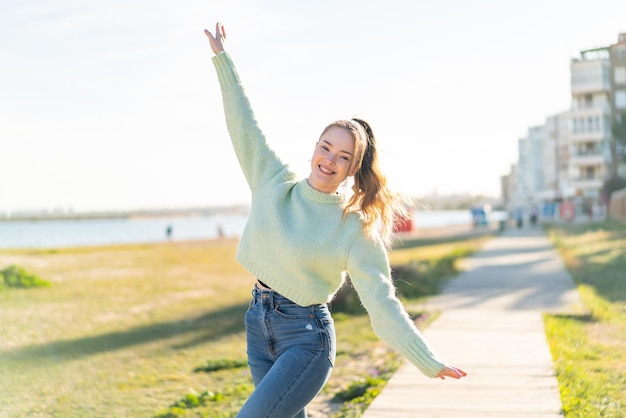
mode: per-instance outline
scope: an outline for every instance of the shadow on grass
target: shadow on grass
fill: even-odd
[[[586,243],[588,251],[578,257],[580,264],[567,266],[578,285],[583,284],[591,286],[600,297],[612,303],[626,303],[626,282],[623,277],[626,270],[626,254],[623,241],[626,237],[626,226],[623,222],[612,220],[607,221],[575,225],[551,225],[549,229],[557,236],[557,241],[567,242],[567,236],[582,235],[589,232],[602,231],[608,233],[608,238],[600,238],[597,243],[592,239]]]
[[[468,241],[485,236],[495,236],[499,234],[499,231],[487,230],[475,230],[450,236],[421,238],[408,238],[399,240],[393,244],[393,249],[405,249],[417,247],[449,243]]]
[[[547,315],[553,318],[569,320],[581,323],[594,323],[598,321],[590,314],[564,314],[552,313]]]
[[[594,288],[597,294],[608,301],[614,303],[621,303],[626,302],[626,282],[624,279],[624,271],[626,271],[626,254],[621,254],[610,260],[606,260],[606,256],[612,252],[612,250],[605,250],[592,253],[585,256],[583,264],[579,271],[574,274],[580,284],[585,284]],[[600,259],[606,261],[600,262],[589,261]]]
[[[221,310],[208,313],[192,318],[160,323],[94,336],[53,342],[19,348],[0,354],[0,363],[7,361],[26,361],[39,360],[55,362],[73,360],[105,352],[113,351],[139,345],[186,335],[196,336],[190,342],[183,345],[191,346],[202,343],[216,341],[227,336],[243,332],[245,328],[243,320],[248,304],[244,303],[227,307]],[[179,345],[172,348],[182,348]]]

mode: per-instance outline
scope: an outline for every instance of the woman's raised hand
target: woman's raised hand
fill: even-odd
[[[226,37],[226,33],[223,25],[219,22],[216,22],[215,35],[206,29],[204,31],[205,35],[208,37],[212,50],[216,55],[220,53],[225,51],[224,44]]]

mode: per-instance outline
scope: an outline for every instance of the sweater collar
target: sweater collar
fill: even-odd
[[[307,198],[318,203],[325,204],[333,204],[335,205],[343,203],[343,197],[339,194],[330,194],[321,192],[313,188],[308,182],[306,178],[298,182],[298,187],[303,195]]]

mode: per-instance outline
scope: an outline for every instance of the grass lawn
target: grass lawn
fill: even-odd
[[[16,264],[50,282],[52,287],[0,291],[0,415],[11,417],[134,417],[187,416],[232,417],[253,389],[247,367],[234,367],[208,372],[194,372],[199,366],[225,359],[241,363],[246,360],[243,318],[250,296],[253,278],[235,262],[236,240],[217,240],[200,242],[150,244],[47,250],[0,250],[0,268]],[[399,359],[372,332],[367,316],[338,314],[336,320],[338,339],[338,359],[332,378],[312,406],[313,413],[326,417],[336,413],[340,404],[331,402],[333,396],[351,382],[386,373],[398,366]],[[418,243],[395,249],[391,253],[391,263],[405,264],[420,259],[437,258],[455,252],[478,248],[485,238],[432,245]],[[195,407],[198,401],[206,402],[205,406]]]
[[[584,225],[554,225],[547,228],[548,233],[560,252],[566,265],[574,280],[589,313],[585,315],[573,316],[546,315],[547,335],[555,363],[565,416],[585,418],[605,417],[626,418],[626,223],[605,222]]]

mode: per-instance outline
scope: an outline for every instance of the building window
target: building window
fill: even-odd
[[[618,109],[626,109],[626,90],[616,90],[615,93],[615,107]]]
[[[626,67],[622,66],[616,66],[614,70],[614,80],[615,84],[626,84]]]

